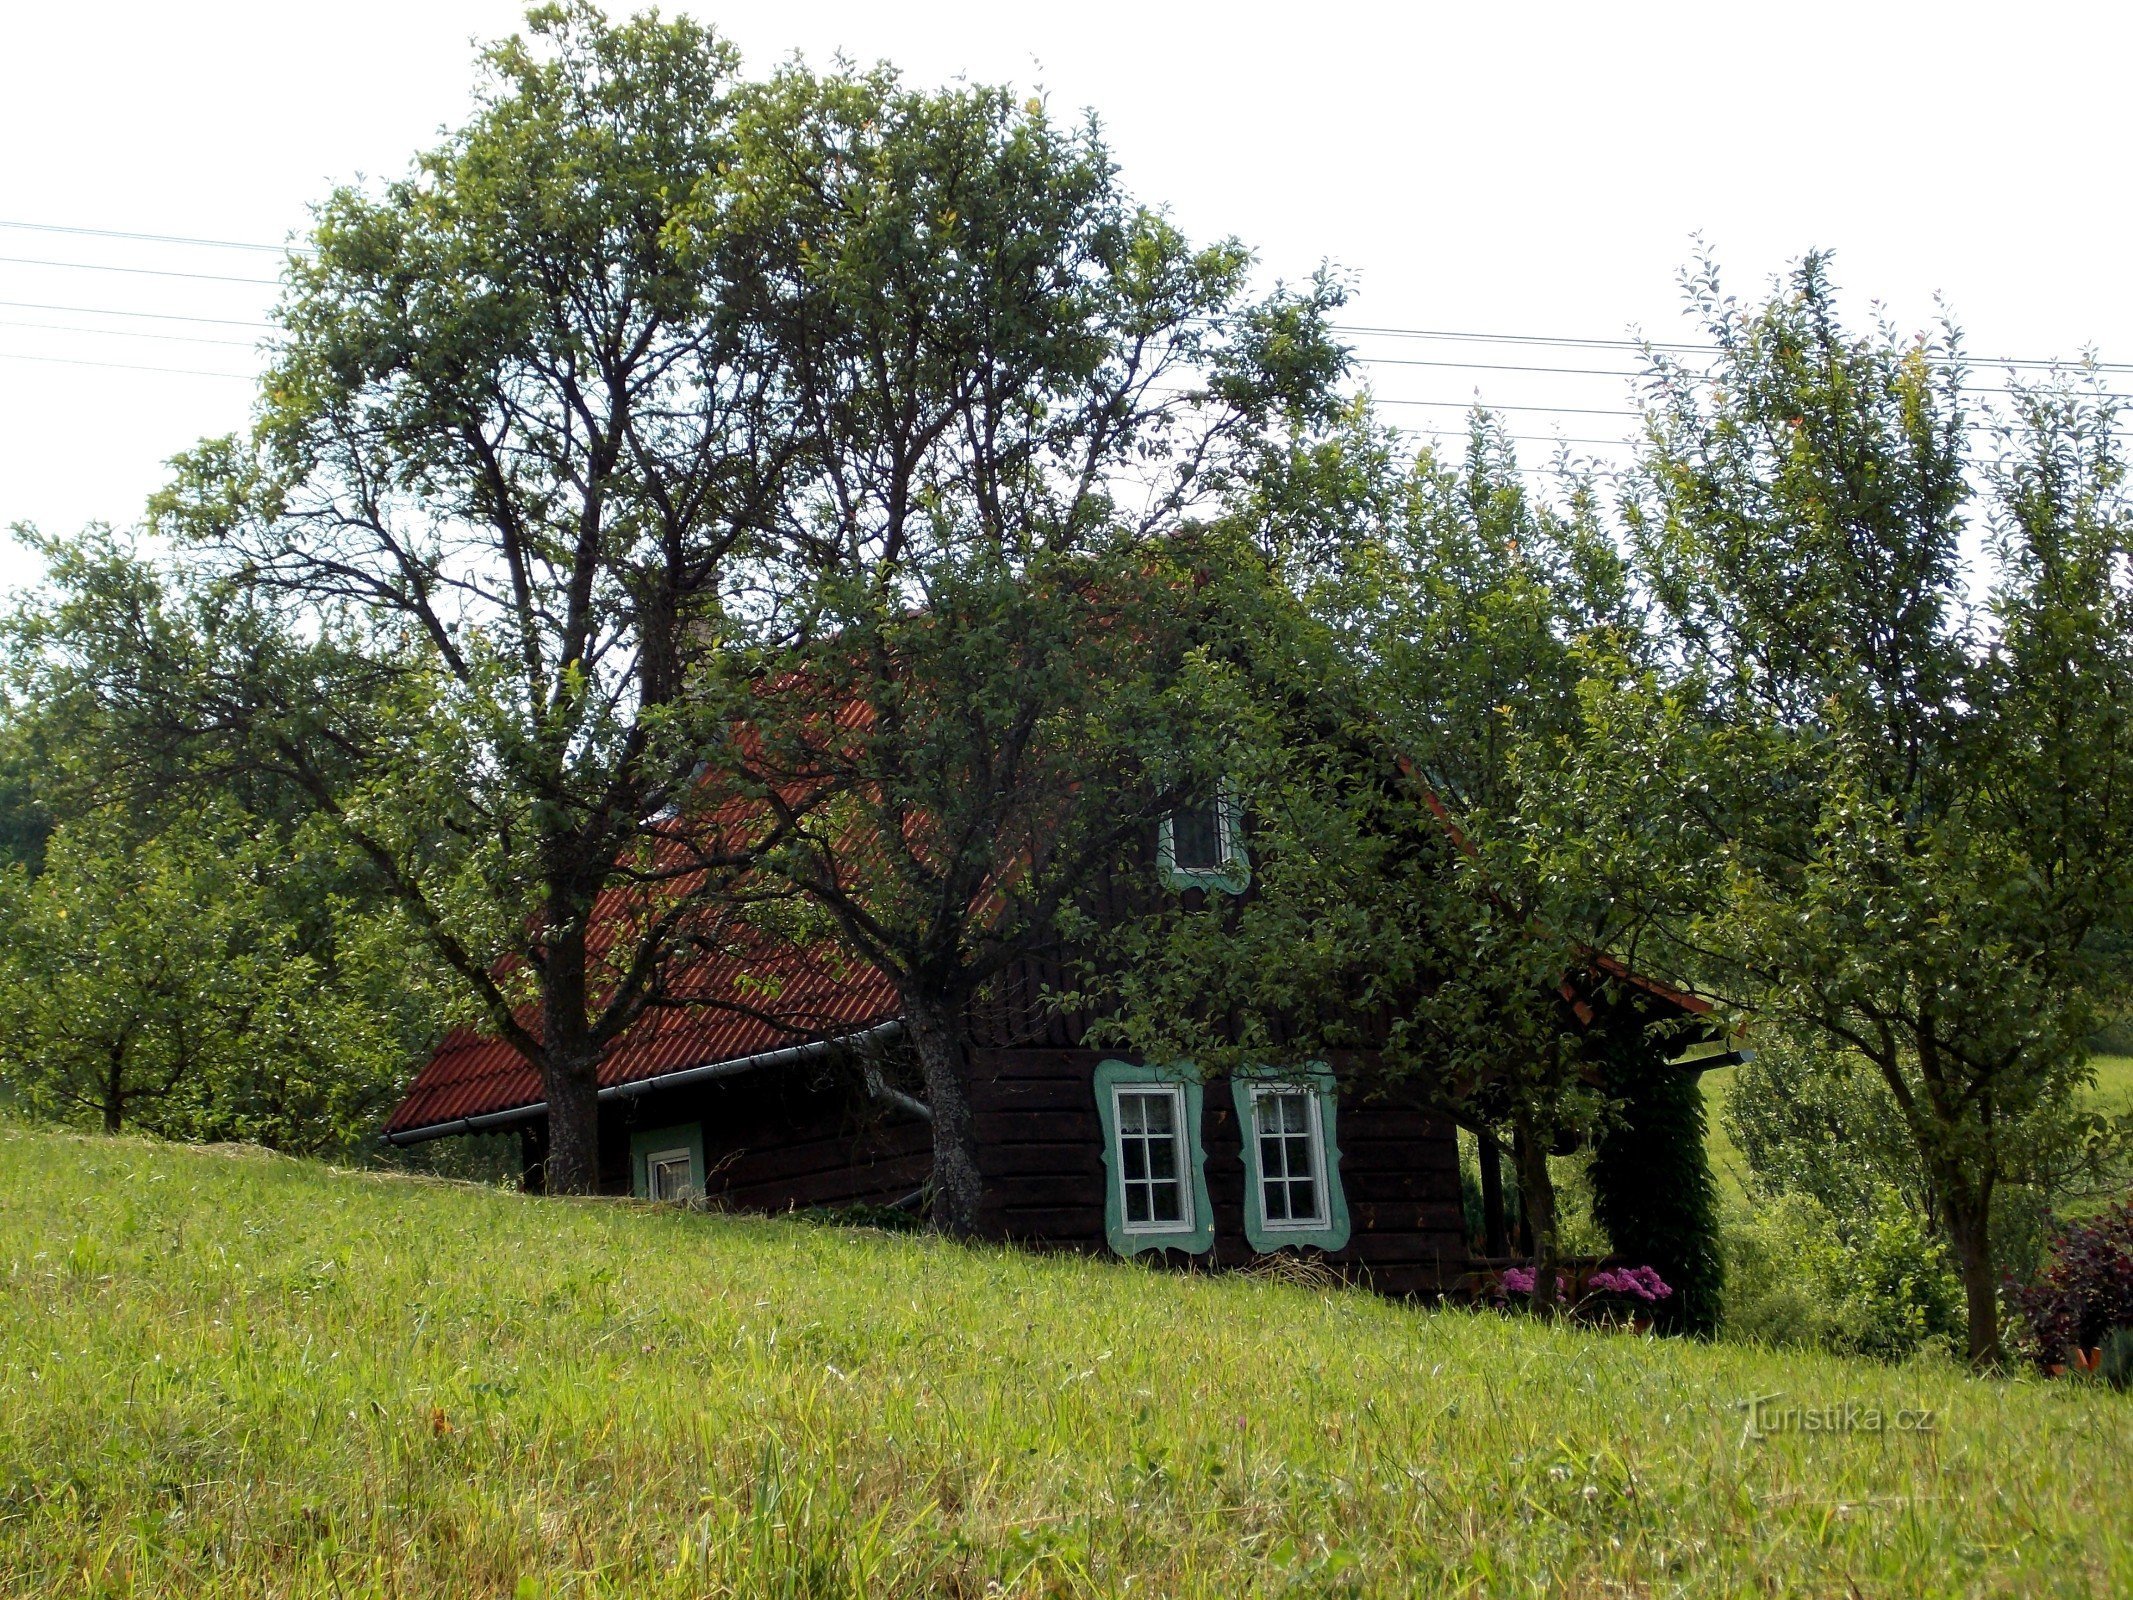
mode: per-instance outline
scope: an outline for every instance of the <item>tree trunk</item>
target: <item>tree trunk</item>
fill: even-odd
[[[1476,1129],[1484,1228],[1484,1254],[1491,1258],[1499,1258],[1509,1253],[1503,1191],[1500,1145],[1492,1129]]]
[[[973,1116],[968,1096],[969,1044],[962,1005],[905,994],[905,1022],[923,1070],[927,1102],[932,1112],[933,1172],[932,1224],[935,1230],[953,1237],[967,1237],[976,1233],[982,1189]]]
[[[1998,1285],[1990,1244],[1990,1190],[1983,1190],[1956,1198],[1943,1195],[1947,1225],[1955,1250],[1966,1303],[1968,1357],[1973,1366],[1985,1370],[2005,1364],[1999,1329]]]
[[[109,1052],[109,1065],[102,1108],[103,1127],[106,1134],[115,1135],[121,1131],[124,1103],[124,1045],[114,1045]]]
[[[584,940],[581,929],[554,942],[541,971],[543,1059],[540,1063],[547,1109],[547,1156],[543,1192],[560,1195],[596,1195],[600,1188],[597,1084],[598,1052],[591,1039],[588,1022]]]
[[[552,1054],[544,1065],[543,1078],[547,1110],[547,1153],[542,1175],[544,1193],[564,1195],[597,1195],[600,1185],[598,1138],[597,1060],[589,1055],[571,1061]]]
[[[1532,1263],[1535,1280],[1529,1307],[1536,1315],[1552,1315],[1556,1309],[1559,1262],[1555,1197],[1547,1162],[1547,1144],[1530,1127],[1520,1124],[1515,1142],[1521,1194],[1533,1241]]]

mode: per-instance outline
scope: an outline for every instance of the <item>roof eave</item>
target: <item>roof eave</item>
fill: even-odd
[[[612,1101],[817,1058],[838,1048],[859,1046],[890,1037],[902,1027],[902,1018],[893,1018],[854,1032],[692,1067],[599,1088],[599,1101]],[[450,1136],[489,1131],[541,1118],[547,1111],[546,1100],[408,1129],[388,1130],[381,1136],[388,1145],[404,1147]]]

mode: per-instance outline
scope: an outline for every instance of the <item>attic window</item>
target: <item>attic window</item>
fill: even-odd
[[[1213,888],[1234,894],[1242,893],[1249,881],[1249,868],[1244,845],[1242,807],[1231,786],[1225,781],[1211,797],[1176,808],[1164,816],[1159,826],[1158,863],[1163,882],[1174,889]]]
[[[1211,798],[1206,801],[1171,813],[1174,868],[1180,871],[1219,871],[1227,864],[1229,853],[1223,809],[1218,800]]]

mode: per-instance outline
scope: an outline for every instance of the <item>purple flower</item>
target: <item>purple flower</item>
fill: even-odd
[[[1604,1270],[1593,1274],[1587,1281],[1587,1291],[1624,1295],[1651,1303],[1670,1297],[1673,1291],[1653,1268],[1648,1265]]]
[[[1505,1271],[1502,1277],[1502,1288],[1506,1293],[1529,1294],[1534,1290],[1535,1274],[1530,1267],[1513,1267]],[[1568,1281],[1559,1274],[1557,1278],[1558,1294],[1567,1295],[1570,1287]]]

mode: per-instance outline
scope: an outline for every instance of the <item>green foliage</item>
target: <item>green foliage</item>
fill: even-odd
[[[1684,1593],[2107,1594],[2133,1584],[2120,1524],[2097,1507],[2133,1468],[2133,1407],[2098,1388],[1979,1381],[1944,1363],[1889,1367],[1815,1354],[1643,1339],[1392,1304],[1372,1296],[669,1208],[537,1200],[494,1189],[337,1172],[286,1159],[2,1130],[0,1164],[0,1586],[62,1598],[119,1592],[240,1600],[398,1594],[769,1595],[1111,1594],[1416,1596],[1650,1588],[1656,1573]],[[1740,1400],[1775,1394],[1809,1403],[1932,1409],[1933,1434],[1744,1436]]]
[[[1142,845],[1177,794],[1215,781],[1204,751],[1201,551],[1184,521],[1270,446],[1317,423],[1343,359],[1322,325],[1338,294],[1328,282],[1254,303],[1244,297],[1247,254],[1232,241],[1194,249],[1161,214],[1130,199],[1093,124],[1071,126],[999,87],[913,90],[887,68],[820,75],[793,65],[750,92],[738,123],[733,200],[702,213],[734,300],[774,361],[801,454],[775,505],[777,539],[748,565],[752,638],[765,679],[733,712],[746,731],[713,747],[713,767],[775,814],[784,833],[763,855],[764,878],[802,898],[820,931],[887,978],[899,993],[933,1113],[936,1221],[959,1232],[974,1225],[979,1188],[967,1095],[969,1003],[1019,959],[1055,946],[1075,906]]]
[[[1546,812],[1584,856],[1593,893],[1643,896],[1666,959],[1773,1030],[1863,1062],[1879,1077],[1915,1155],[1911,1165],[1963,1269],[1973,1358],[1999,1356],[1992,1212],[1997,1189],[2026,1180],[2037,1151],[2067,1143],[2090,1029],[2121,979],[2112,934],[2133,889],[2133,747],[2124,722],[2133,698],[2133,593],[2122,570],[2127,524],[2109,399],[2076,381],[2018,395],[1995,457],[1977,452],[1956,335],[1905,342],[1887,328],[1856,338],[1841,326],[1825,258],[1810,255],[1765,303],[1745,307],[1725,297],[1708,267],[1690,279],[1691,300],[1719,352],[1710,372],[1654,357],[1645,447],[1628,507],[1628,532],[1675,649],[1649,672],[1586,687],[1587,728]],[[1967,603],[1960,557],[1965,528],[1990,523],[1989,606]]]
[[[1926,1350],[1959,1350],[1964,1326],[1963,1300],[1946,1245],[1893,1190],[1872,1190],[1863,1207],[1839,1216],[1805,1194],[1788,1194],[1739,1219],[1725,1232],[1726,1280],[1722,1325],[1726,1338],[1778,1346],[1802,1345],[1885,1359],[1900,1359]]]
[[[0,977],[12,999],[11,1024],[0,1044],[0,1076],[13,1103],[31,1112],[105,1128],[141,1128],[175,1138],[255,1141],[298,1152],[353,1148],[374,1129],[428,1031],[397,919],[369,920],[317,903],[319,860],[273,836],[248,833],[245,819],[225,812],[175,818],[147,837],[130,836],[108,816],[93,814],[60,827],[36,878],[15,867],[0,888]]]
[[[0,1085],[21,1110],[192,1139],[246,1139],[306,1152],[360,1148],[434,1033],[444,998],[418,941],[333,828],[314,816],[287,774],[264,764],[234,769],[203,754],[170,720],[211,659],[249,659],[255,684],[275,670],[262,662],[285,644],[239,603],[148,567],[124,542],[96,530],[75,541],[37,540],[50,580],[4,623],[9,671],[0,749],[15,754],[24,811],[37,817],[42,840],[32,859],[0,869],[0,971],[14,1000],[14,1025],[0,1045]]]

